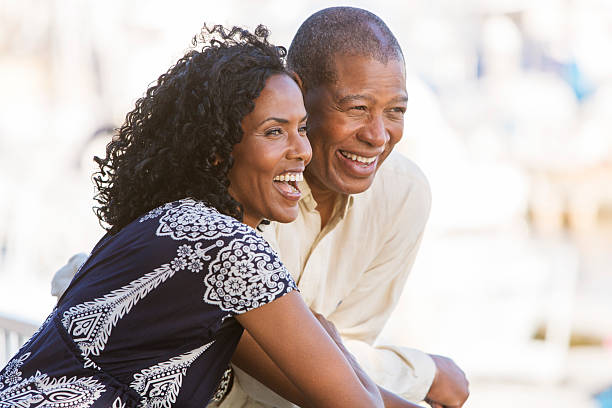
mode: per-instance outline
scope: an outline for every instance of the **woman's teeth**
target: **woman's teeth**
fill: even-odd
[[[295,194],[300,192],[300,191],[296,183],[303,180],[303,172],[288,172],[277,176],[276,175],[273,179],[274,182],[281,182],[278,184],[279,188],[287,193]]]
[[[303,173],[299,172],[301,173],[287,173],[273,177],[273,181],[289,182],[287,181],[303,181]]]
[[[361,156],[351,153],[340,150],[340,152],[343,156],[352,160],[357,161],[361,163],[369,164],[375,161],[377,157],[378,156],[370,157],[371,158]]]

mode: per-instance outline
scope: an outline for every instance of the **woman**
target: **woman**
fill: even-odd
[[[254,230],[265,218],[286,222],[295,220],[300,193],[295,182],[300,179],[311,154],[305,131],[306,114],[299,88],[283,66],[284,49],[267,44],[267,31],[260,25],[254,35],[237,28],[228,32],[219,26],[203,30],[204,48],[186,54],[141,97],[107,149],[105,159],[96,158],[100,169],[94,178],[98,191],[97,215],[109,231],[92,252],[42,327],[0,373],[0,407],[203,407],[211,397],[244,329],[294,385],[293,398],[297,403],[310,406],[382,406],[381,397],[375,385],[349,357],[345,357],[302,300],[291,277],[273,251]]]

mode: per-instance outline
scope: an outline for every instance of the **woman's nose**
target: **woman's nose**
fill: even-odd
[[[288,154],[288,159],[296,160],[300,160],[307,164],[310,162],[312,154],[311,146],[307,137],[303,135],[296,131],[294,135],[291,136],[291,143],[290,150]]]

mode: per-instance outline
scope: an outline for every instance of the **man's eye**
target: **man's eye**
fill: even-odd
[[[405,114],[406,110],[406,108],[402,107],[395,107],[391,109],[391,111],[403,114]]]
[[[367,107],[363,105],[358,105],[360,106],[355,106],[350,109],[355,110],[359,110],[363,111],[367,110]]]

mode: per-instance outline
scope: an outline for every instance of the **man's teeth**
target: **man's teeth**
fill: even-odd
[[[343,156],[352,160],[367,164],[369,164],[375,161],[377,157],[378,156],[368,158],[351,153],[347,152],[341,151],[340,152]]]
[[[301,173],[287,173],[273,177],[273,181],[289,182],[287,181],[303,181],[303,173],[299,172]]]

